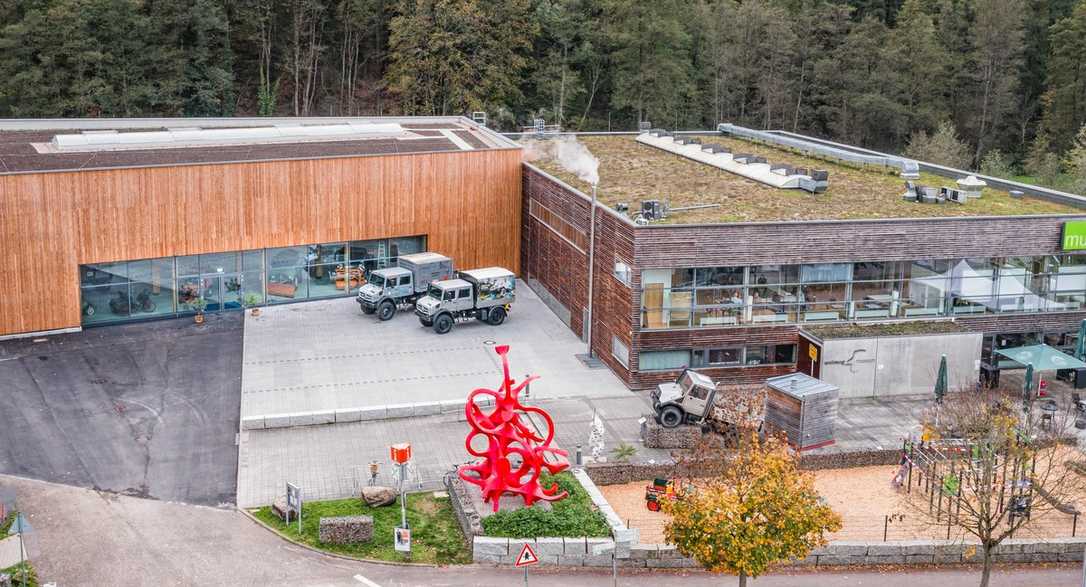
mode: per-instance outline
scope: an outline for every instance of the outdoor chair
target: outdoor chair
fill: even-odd
[[[1076,412],[1082,413],[1086,413],[1086,402],[1083,401],[1079,392],[1076,391],[1071,393],[1072,401],[1074,405]]]

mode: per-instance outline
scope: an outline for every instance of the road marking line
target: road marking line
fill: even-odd
[[[356,574],[353,578],[357,581],[366,585],[369,587],[380,587],[380,585],[373,581],[365,577],[360,574]]]

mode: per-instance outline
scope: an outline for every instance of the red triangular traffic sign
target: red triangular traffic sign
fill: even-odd
[[[540,562],[536,554],[527,542],[523,547],[515,562],[515,567],[520,567],[538,564]]]

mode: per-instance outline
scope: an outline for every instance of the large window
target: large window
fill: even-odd
[[[714,348],[703,348],[688,350],[646,351],[639,355],[639,371],[675,370],[685,368],[737,367],[780,364],[795,364],[796,345],[792,344],[779,345],[739,346]]]
[[[1015,312],[1046,312],[1082,309],[1086,304],[1086,255],[1061,255],[1057,256],[922,260],[908,261],[663,269],[642,270],[642,328],[675,328],[810,322],[859,321]]]
[[[209,312],[240,308],[246,306],[350,295],[364,282],[366,273],[372,269],[395,265],[398,255],[426,251],[425,236],[365,241],[337,242],[260,250],[238,251],[97,264],[80,266],[81,307],[84,325],[116,322],[191,313],[202,303]]]

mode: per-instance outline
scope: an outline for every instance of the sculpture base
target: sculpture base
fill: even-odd
[[[467,496],[472,506],[481,518],[485,518],[495,513],[493,510],[493,505],[484,501],[481,489],[477,485],[464,481],[464,485]],[[513,494],[503,494],[499,501],[499,511],[515,511],[526,507],[521,496]],[[552,502],[540,501],[535,502],[531,507],[534,507],[548,511],[552,508]]]

